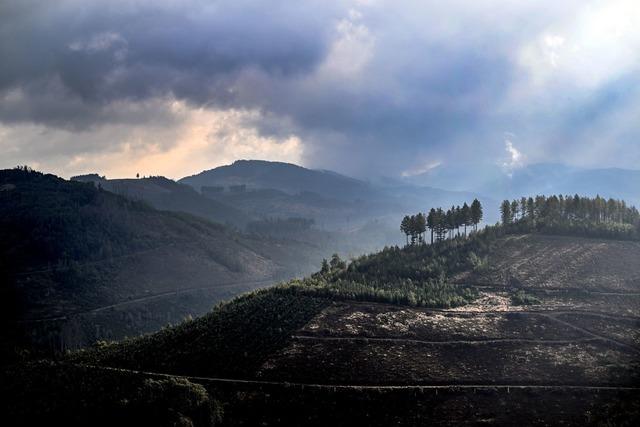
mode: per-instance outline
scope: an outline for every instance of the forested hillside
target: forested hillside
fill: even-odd
[[[241,234],[224,226],[189,214],[156,210],[143,201],[123,197],[89,183],[67,181],[53,176],[22,168],[0,171],[0,273],[2,277],[2,323],[4,335],[3,351],[14,355],[14,343],[57,351],[86,344],[101,338],[117,338],[156,330],[168,322],[178,321],[190,314],[197,315],[209,310],[214,302],[269,283],[309,272],[325,254],[321,248],[306,243],[262,236]]]
[[[242,186],[232,186],[204,187],[197,190],[190,186],[162,177],[142,177],[134,179],[107,179],[96,174],[71,177],[72,181],[91,182],[98,187],[137,202],[142,201],[157,209],[187,213],[232,227],[245,234],[252,235],[257,242],[267,238],[278,240],[280,246],[298,245],[302,244],[313,249],[319,255],[309,259],[313,264],[306,263],[296,271],[307,274],[312,271],[309,267],[316,268],[323,256],[336,252],[349,256],[379,249],[385,245],[399,243],[400,239],[394,231],[393,221],[379,216],[380,212],[372,210],[370,205],[363,206],[358,202],[325,197],[313,192],[305,192],[298,194],[289,194],[277,189],[248,189]],[[298,222],[307,224],[304,229],[298,227]]]
[[[188,184],[207,197],[240,209],[259,219],[266,217],[302,217],[314,220],[319,228],[331,230],[354,230],[374,220],[378,222],[378,227],[392,227],[396,217],[400,217],[404,212],[462,203],[465,199],[481,196],[472,194],[411,185],[405,182],[391,179],[371,182],[351,178],[331,171],[307,169],[294,164],[253,160],[242,160],[181,179],[180,183]],[[485,216],[490,220],[497,218],[493,203],[489,203],[490,208]],[[378,240],[378,248],[396,241]],[[483,202],[492,201],[484,197]]]
[[[291,194],[310,192],[315,193],[324,197],[351,201],[358,197],[366,197],[368,192],[375,190],[365,182],[328,171],[320,171],[312,170],[288,163],[253,160],[239,160],[230,165],[223,166],[181,179],[180,182],[199,189],[205,186],[220,186],[224,187],[237,186],[239,191],[243,185],[246,189],[275,189]]]
[[[425,419],[452,421],[495,419],[501,425],[535,419],[547,424],[561,420],[577,420],[593,426],[615,414],[637,420],[640,416],[635,385],[640,377],[635,359],[640,347],[634,330],[640,311],[637,289],[640,271],[632,261],[640,256],[638,242],[548,235],[552,230],[525,235],[507,223],[461,234],[429,244],[423,239],[344,262],[337,254],[322,263],[321,269],[311,276],[247,294],[217,306],[211,313],[152,334],[115,343],[100,342],[88,349],[73,352],[56,364],[37,363],[8,369],[3,390],[31,401],[52,388],[63,390],[66,400],[48,398],[33,406],[15,405],[9,415],[30,420],[72,412],[83,422],[91,422],[93,415],[77,403],[79,394],[87,396],[90,409],[100,402],[114,414],[136,416],[142,408],[170,407],[168,418],[177,411],[188,415],[196,425],[209,426],[221,421],[224,425],[299,423],[323,424],[371,418],[373,425]],[[118,408],[95,392],[99,389],[133,402]],[[24,387],[37,381],[38,374],[50,379],[34,390]],[[389,409],[387,401],[421,403]],[[65,384],[61,375],[75,379],[73,384]],[[279,227],[277,221],[260,227]],[[150,395],[154,387],[166,391]],[[115,388],[115,378],[126,386]],[[213,418],[198,418],[204,413]]]
[[[188,185],[178,183],[163,177],[145,177],[138,179],[107,179],[96,174],[87,175],[72,177],[70,180],[84,182],[93,182],[96,186],[132,200],[143,201],[160,210],[176,211],[189,213],[218,223],[229,224],[239,227],[244,227],[250,218],[246,213],[231,206],[203,196]]]

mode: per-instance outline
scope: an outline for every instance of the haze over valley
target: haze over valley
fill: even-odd
[[[495,1],[283,0],[93,0],[0,0],[0,397],[3,426],[61,425],[84,426],[419,426],[635,426],[640,424],[640,4],[635,0]]]

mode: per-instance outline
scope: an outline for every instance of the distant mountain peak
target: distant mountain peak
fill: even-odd
[[[274,189],[290,194],[296,194],[309,192],[332,198],[355,198],[358,194],[369,190],[369,186],[366,182],[330,171],[309,169],[295,164],[263,160],[236,160],[232,164],[214,168],[189,177],[182,178],[179,182],[187,184],[199,190],[204,186],[218,186],[227,187],[239,185],[244,185],[248,189]]]

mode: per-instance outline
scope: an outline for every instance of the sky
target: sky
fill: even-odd
[[[178,178],[240,159],[261,159],[285,161],[360,177],[417,175],[437,166],[465,163],[495,165],[507,173],[531,163],[555,162],[584,167],[615,167],[640,169],[640,3],[636,0],[468,0],[395,0],[298,0],[130,0],[0,0],[0,168],[24,164],[65,177],[93,171],[113,178],[155,174]]]

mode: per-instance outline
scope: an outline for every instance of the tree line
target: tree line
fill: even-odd
[[[483,216],[483,209],[481,204],[478,199],[474,199],[470,206],[466,202],[461,206],[453,206],[446,211],[441,208],[431,208],[428,214],[420,213],[410,216],[408,215],[403,218],[400,225],[400,230],[405,234],[407,245],[423,244],[426,240],[425,235],[427,228],[430,232],[430,242],[440,241],[460,235],[460,229],[463,228],[464,235],[467,236],[467,227],[473,226],[475,231]]]
[[[635,225],[640,219],[640,215],[636,207],[628,206],[624,200],[606,199],[598,196],[594,198],[575,196],[554,195],[549,197],[539,196],[527,198],[523,197],[519,200],[503,200],[500,209],[502,223],[506,225],[519,221],[540,222],[576,222],[615,223]]]
[[[598,196],[594,198],[584,197],[577,195],[571,196],[555,195],[547,197],[541,195],[534,197],[523,197],[518,200],[504,200],[500,205],[501,221],[504,226],[517,231],[527,232],[532,230],[550,233],[580,235],[596,237],[633,239],[640,238],[640,213],[635,207],[627,205],[625,201],[611,198],[607,199]]]

